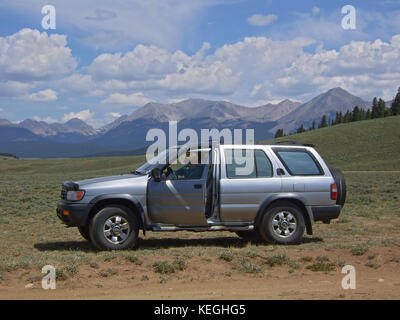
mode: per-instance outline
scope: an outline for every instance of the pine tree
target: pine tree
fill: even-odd
[[[378,106],[378,117],[385,117],[386,105],[385,101],[380,98],[379,97]]]
[[[400,86],[397,93],[397,94],[395,98],[392,103],[391,108],[391,114],[394,115],[400,115]]]
[[[344,122],[343,113],[341,112],[339,112],[339,124],[343,123]]]
[[[332,122],[332,125],[335,125],[339,123],[338,120],[339,122],[339,112],[336,112],[335,118]]]
[[[374,97],[372,107],[371,115],[371,119],[377,118],[379,117],[378,102],[377,97]]]
[[[370,120],[371,118],[371,111],[368,107],[365,117],[366,120]]]
[[[361,120],[361,115],[360,108],[357,106],[356,106],[353,108],[351,120],[353,122]]]
[[[275,134],[275,138],[283,137],[284,135],[283,129],[278,129]]]
[[[360,120],[365,120],[366,118],[366,113],[364,109],[361,109],[360,114]]]
[[[319,128],[322,128],[327,127],[327,119],[326,115],[323,115],[321,121],[320,126],[319,124]]]
[[[348,110],[344,116],[343,118],[343,122],[346,123],[350,122],[352,118],[352,113]]]
[[[303,124],[297,129],[297,133],[302,133],[306,131]]]

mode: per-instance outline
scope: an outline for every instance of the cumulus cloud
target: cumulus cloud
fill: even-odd
[[[49,116],[44,118],[38,117],[40,116],[35,115],[34,117],[33,115],[33,120],[39,121],[43,121],[49,123],[57,123],[58,121],[58,120],[54,118]]]
[[[45,80],[63,76],[71,72],[75,69],[77,64],[75,59],[71,54],[71,49],[67,47],[66,35],[53,34],[49,36],[46,32],[40,32],[37,30],[27,29],[23,29],[12,35],[5,37],[0,37],[0,80],[11,80],[25,82],[36,80]]]
[[[101,103],[118,106],[141,106],[152,100],[163,101],[172,101],[183,96],[230,100],[237,103],[252,104],[288,98],[302,100],[308,99],[325,90],[339,86],[363,97],[382,95],[395,89],[400,78],[399,68],[400,35],[396,35],[388,43],[378,39],[372,42],[366,41],[352,41],[336,49],[326,50],[321,44],[314,48],[309,45],[315,45],[314,39],[300,38],[283,41],[274,40],[264,37],[248,37],[240,41],[218,47],[213,53],[206,55],[211,46],[206,42],[199,51],[191,55],[178,51],[171,51],[153,46],[139,45],[124,54],[103,54],[98,56],[88,68],[88,75],[74,74],[64,80],[63,90],[70,90],[94,97],[105,96]]]
[[[90,111],[91,110],[87,109],[79,112],[73,113],[75,112],[71,112],[67,114],[64,114],[62,118],[62,122],[66,122],[74,118],[77,118],[83,121],[87,121],[92,119],[95,113]]]
[[[190,59],[187,55],[180,51],[171,54],[167,50],[159,48],[155,46],[151,46],[137,45],[134,50],[127,52],[124,56],[120,53],[112,54],[103,54],[97,57],[89,67],[88,69],[90,74],[96,79],[108,79],[131,80],[137,80],[153,78],[161,78],[167,74],[178,71],[181,66],[182,68],[185,61]]]
[[[57,96],[57,92],[51,89],[46,89],[28,95],[27,98],[27,100],[38,102],[47,102],[56,101],[58,97]]]
[[[128,94],[114,93],[112,94],[102,101],[102,104],[115,104],[125,106],[131,106],[136,107],[141,106],[147,103],[152,101],[149,97],[145,96],[142,92],[134,92],[136,93]]]
[[[277,16],[273,14],[265,15],[257,14],[255,14],[248,18],[248,22],[253,25],[258,26],[264,26],[269,24],[273,22],[278,18]]]
[[[31,83],[25,83],[17,81],[11,81],[13,80],[9,81],[0,81],[0,97],[21,97],[21,96],[26,94],[28,90],[34,87],[35,85]]]

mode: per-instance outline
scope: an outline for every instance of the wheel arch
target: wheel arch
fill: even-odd
[[[302,199],[297,197],[287,195],[289,196],[274,196],[265,200],[260,207],[256,215],[255,221],[254,223],[256,228],[261,224],[263,214],[268,210],[275,205],[280,202],[290,202],[292,203],[301,209],[305,222],[306,226],[306,230],[307,234],[312,235],[312,230],[313,218],[312,213],[307,207]]]
[[[133,196],[128,194],[110,194],[108,195],[101,195],[95,198],[91,201],[92,207],[89,213],[86,223],[88,224],[93,217],[100,209],[109,205],[122,205],[127,207],[131,210],[133,214],[135,214],[139,222],[139,229],[142,229],[144,235],[145,234],[146,228],[145,217],[143,208],[139,201]]]

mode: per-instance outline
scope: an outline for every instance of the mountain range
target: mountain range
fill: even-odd
[[[20,157],[38,157],[42,158],[57,157],[77,157],[106,154],[132,154],[136,150],[144,148],[152,142],[146,142],[146,135],[149,129],[156,128],[162,129],[168,132],[168,122],[174,120],[178,121],[178,130],[186,128],[194,129],[200,135],[200,129],[254,129],[256,141],[271,138],[279,127],[290,133],[302,124],[308,127],[314,120],[318,123],[323,115],[333,118],[336,112],[351,110],[357,105],[361,108],[369,108],[372,104],[340,88],[334,88],[316,97],[305,103],[295,102],[287,99],[277,104],[268,104],[256,107],[249,107],[238,105],[225,101],[214,101],[199,99],[189,99],[176,103],[164,104],[151,102],[147,104],[128,115],[124,115],[103,127],[96,130],[82,120],[75,118],[63,123],[50,123],[28,119],[16,124],[4,119],[0,119],[0,152],[6,152],[14,154]]]

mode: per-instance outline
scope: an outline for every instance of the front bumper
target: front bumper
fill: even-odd
[[[56,212],[57,212],[57,215],[63,223],[69,226],[85,226],[91,209],[93,205],[91,204],[69,203],[61,201],[58,204]]]
[[[312,206],[311,208],[313,215],[314,221],[331,221],[329,220],[334,219],[338,218],[342,207],[339,205],[332,205],[330,206]]]

